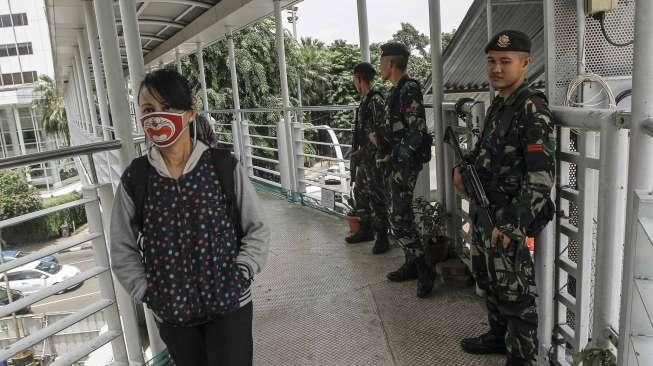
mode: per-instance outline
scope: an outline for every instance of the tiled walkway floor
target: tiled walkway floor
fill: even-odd
[[[465,355],[458,345],[462,337],[477,335],[486,330],[486,317],[483,302],[470,289],[455,290],[438,287],[430,299],[415,298],[415,282],[396,284],[386,280],[384,274],[402,265],[403,255],[398,247],[380,257],[371,254],[371,243],[348,245],[343,240],[347,228],[344,220],[312,209],[290,204],[266,193],[260,193],[267,219],[273,231],[270,257],[264,272],[256,278],[254,326],[255,340],[255,365],[289,366],[294,365],[404,365],[408,366],[455,365],[503,365],[503,358],[496,356],[490,357]]]

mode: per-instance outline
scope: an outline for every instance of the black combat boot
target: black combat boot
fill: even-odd
[[[410,259],[407,257],[405,262],[400,268],[395,271],[388,273],[387,276],[388,279],[393,282],[402,282],[412,280],[417,278],[417,267],[414,259]]]
[[[369,223],[361,222],[361,225],[358,231],[355,233],[346,237],[345,240],[347,243],[352,244],[371,241],[374,240],[374,234],[370,224]]]
[[[425,262],[425,258],[423,255],[416,259],[416,265],[418,277],[417,286],[417,297],[422,298],[426,298],[431,294],[434,284],[435,274],[433,270],[429,264]]]
[[[461,341],[461,345],[464,351],[471,354],[506,354],[507,352],[504,335],[491,331],[477,337],[466,338]]]
[[[388,237],[387,229],[380,229],[376,231],[376,240],[374,245],[372,249],[372,254],[382,254],[386,252],[390,249]]]

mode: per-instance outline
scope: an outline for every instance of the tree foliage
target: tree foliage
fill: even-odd
[[[38,210],[43,206],[37,189],[29,185],[26,179],[25,171],[20,169],[6,170],[0,171],[0,220],[11,218],[17,216]]]
[[[63,98],[59,94],[54,80],[46,75],[41,75],[34,91],[42,97],[33,101],[32,106],[42,118],[43,125],[43,129],[46,134],[53,135],[63,138],[69,145],[70,138]]]

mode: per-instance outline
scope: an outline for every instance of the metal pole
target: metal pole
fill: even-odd
[[[281,85],[282,101],[282,106],[285,110],[284,115],[285,120],[286,144],[289,164],[289,175],[291,194],[297,191],[297,186],[294,153],[293,154],[292,122],[289,107],[290,107],[285,52],[283,24],[281,14],[281,5],[280,0],[273,0],[276,26],[276,46]]]
[[[85,89],[87,97],[87,107],[89,111],[90,122],[92,126],[92,130],[93,134],[97,136],[97,126],[98,124],[97,115],[95,112],[95,103],[93,95],[93,91],[91,83],[91,77],[89,68],[88,63],[88,54],[87,49],[88,43],[84,41],[83,42],[82,31],[77,33],[77,39],[79,52],[79,56],[81,63],[81,67],[84,78],[85,84]]]
[[[119,313],[123,320],[123,330],[127,347],[128,356],[130,361],[140,365],[144,363],[144,359],[142,351],[142,347],[134,304],[131,297],[121,284],[114,278],[113,282],[115,286],[116,294],[116,299],[119,309]],[[110,244],[109,230],[111,213],[114,199],[113,188],[111,184],[104,184],[98,187],[98,192],[102,214],[105,239]]]
[[[137,122],[139,120],[140,112],[136,98],[138,94],[137,90],[146,74],[145,69],[141,46],[141,42],[135,5],[134,0],[119,0],[120,11],[121,15],[124,38],[128,62],[129,73],[133,99],[135,116]],[[159,335],[158,329],[155,324],[152,312],[145,306],[145,314],[150,345],[153,355],[157,355],[165,350],[165,346]],[[130,135],[132,124],[128,123]]]
[[[141,45],[141,41],[135,4],[135,0],[119,0],[120,11],[122,20],[123,33],[128,62],[129,74],[137,126],[140,115],[140,110],[137,99],[138,90],[145,75],[145,69]]]
[[[493,36],[493,27],[492,20],[493,22],[492,11],[493,7],[492,6],[492,0],[486,0],[486,11],[487,41],[489,42]],[[494,99],[495,91],[492,85],[490,83],[489,86],[489,90],[490,102]]]
[[[236,111],[234,114],[234,118],[232,121],[232,134],[234,142],[234,154],[239,157],[241,161],[245,162],[246,160],[242,143],[242,116],[240,110],[239,90],[237,73],[235,55],[235,48],[233,38],[233,34],[231,30],[229,30],[227,37],[229,64],[231,76],[232,92],[233,104]]]
[[[549,366],[551,361],[549,355],[552,345],[553,329],[555,321],[555,264],[556,254],[555,231],[555,218],[552,223],[549,223],[536,239],[535,258],[535,268],[537,290],[539,300],[537,304],[538,312],[538,366]],[[555,47],[552,46],[554,40],[553,25],[553,2],[544,2],[544,23],[546,28],[544,31],[546,91],[548,99],[551,100],[551,86],[555,82],[553,69],[555,60]],[[555,188],[552,193],[552,198],[556,195]]]
[[[79,55],[80,53],[78,46],[74,56],[74,60],[76,63],[76,69],[78,77],[80,94],[80,100],[82,104],[82,108],[88,133],[92,132],[93,128],[91,125],[90,109],[87,101],[89,98],[87,94],[86,85],[86,79],[84,74],[82,70],[82,63]]]
[[[293,35],[298,45],[300,40],[299,40],[297,32],[297,24],[298,18],[296,14],[297,12],[297,7],[293,7],[291,10],[291,14],[293,30]],[[300,108],[303,106],[302,99],[301,78],[301,75],[298,74],[297,81],[297,95],[298,105]],[[297,113],[298,122],[303,123],[303,113],[300,109]]]
[[[77,105],[79,118],[82,128],[88,131],[88,121],[85,110],[84,105],[83,98],[81,90],[82,89],[81,84],[82,86],[78,65],[77,58],[75,55],[73,58],[74,65],[73,63],[73,70],[75,86],[75,92],[77,101]]]
[[[112,115],[113,124],[119,137],[122,141],[122,146],[120,150],[119,159],[120,171],[124,170],[131,161],[136,155],[133,141],[131,120],[129,102],[127,96],[127,92],[123,82],[123,73],[114,13],[113,2],[104,0],[94,0],[95,9],[103,61],[105,70],[109,101]]]
[[[370,62],[370,51],[367,14],[366,5],[366,0],[357,0],[358,25],[359,29],[359,38],[362,60],[365,62]]]
[[[429,12],[431,61],[433,118],[434,124],[433,128],[436,152],[436,159],[434,162],[436,166],[437,196],[437,202],[445,205],[447,212],[452,213],[454,208],[446,206],[446,194],[445,190],[453,189],[453,184],[445,179],[451,172],[445,172],[445,152],[443,140],[444,134],[444,126],[442,110],[443,95],[442,78],[443,70],[441,54],[442,45],[441,40],[441,13],[440,0],[429,0]]]
[[[103,226],[101,213],[96,188],[93,187],[83,188],[83,197],[89,199],[95,199],[85,205],[85,209],[89,225],[89,229],[91,233],[103,233]],[[101,267],[110,268],[109,255],[104,235],[92,240],[95,265]],[[110,270],[98,275],[98,280],[101,296],[106,299],[111,299],[115,301],[116,297],[111,271]],[[114,331],[122,334],[123,330],[118,312],[118,308],[116,302],[103,312],[106,319],[109,331]],[[126,347],[124,338],[121,336],[116,338],[111,342],[113,351],[114,361],[123,364],[127,364],[128,360]]]
[[[594,294],[593,329],[592,336],[593,342],[600,347],[607,347],[610,342],[608,330],[612,325],[617,326],[618,318],[619,285],[621,281],[621,267],[625,234],[626,187],[627,183],[628,166],[623,163],[628,157],[628,131],[619,129],[615,123],[607,123],[602,125],[600,137],[600,170],[599,193],[598,234],[596,252],[596,288]]]
[[[204,67],[203,50],[201,42],[197,42],[197,56],[198,60],[199,76],[201,87],[201,93],[203,105],[203,110],[208,118],[210,108],[208,102],[208,98]]]
[[[581,158],[577,168],[578,203],[579,209],[578,225],[579,241],[580,246],[578,255],[575,298],[576,302],[575,315],[575,343],[574,347],[576,352],[582,351],[588,345],[590,334],[590,313],[592,306],[590,302],[590,293],[593,255],[593,223],[597,208],[596,201],[596,188],[597,176],[596,171],[588,169],[587,158],[596,155],[596,132],[585,131],[578,139],[578,151]],[[585,38],[586,20],[583,1],[577,1],[577,52],[578,56],[577,71],[579,75],[585,74]],[[582,102],[584,98],[581,87],[578,94],[578,100]]]
[[[623,365],[627,364],[627,356],[630,345],[633,289],[633,283],[635,254],[635,236],[633,232],[637,218],[633,208],[635,190],[653,191],[653,166],[649,160],[653,154],[653,139],[644,132],[646,124],[653,114],[653,45],[650,40],[653,39],[653,24],[650,20],[653,16],[653,1],[637,1],[635,13],[635,28],[633,84],[631,134],[629,156],[628,203],[626,227],[626,240],[625,244],[622,280],[619,345],[619,357],[618,364]]]
[[[175,48],[175,62],[177,70],[177,71],[179,74],[183,74],[182,71],[182,67],[180,58],[179,49],[177,48]]]
[[[93,76],[95,84],[96,95],[100,112],[100,118],[102,126],[102,130],[103,140],[108,141],[110,137],[108,128],[110,124],[109,112],[107,94],[105,86],[102,65],[100,62],[100,46],[98,38],[98,31],[93,8],[93,4],[89,1],[83,1],[84,21],[86,26],[87,40],[92,62]]]

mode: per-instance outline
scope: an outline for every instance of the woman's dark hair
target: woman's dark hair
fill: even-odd
[[[376,72],[373,66],[369,63],[365,62],[361,62],[354,67],[353,71],[354,75],[358,76],[359,77],[363,80],[367,82],[372,82],[376,74]]]
[[[194,105],[192,91],[189,81],[182,75],[175,70],[171,69],[160,69],[145,75],[138,92],[138,99],[143,88],[147,88],[152,96],[157,99],[160,103],[164,103],[172,109],[187,111],[193,109]],[[217,140],[209,121],[203,116],[198,113],[195,121],[197,133],[197,139],[208,145],[213,147],[217,144]],[[191,128],[191,136],[194,129]]]

